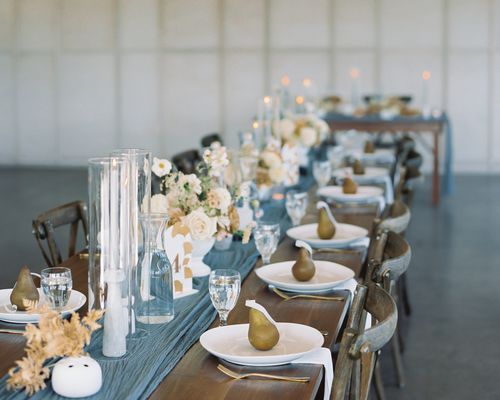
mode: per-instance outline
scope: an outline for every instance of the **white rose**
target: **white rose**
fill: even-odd
[[[172,168],[172,167],[171,163],[167,160],[165,159],[161,159],[154,157],[153,162],[152,168],[151,168],[153,173],[160,178],[170,173]]]
[[[261,156],[265,164],[270,168],[277,167],[281,165],[281,160],[280,156],[276,153],[271,151],[265,151],[263,152],[262,152]]]
[[[280,121],[280,126],[279,128],[281,137],[286,140],[290,139],[294,132],[296,128],[295,124],[292,120],[288,119],[284,119]]]
[[[321,137],[322,136],[326,135],[329,131],[329,126],[325,121],[321,119],[317,119],[316,123],[315,124],[316,128],[320,133]]]
[[[281,183],[284,181],[285,177],[285,169],[280,166],[276,167],[274,167],[269,170],[269,176],[271,180],[275,183]]]
[[[310,147],[314,145],[316,143],[317,139],[317,133],[315,129],[311,127],[305,127],[301,128],[300,133],[300,137],[301,141],[305,146]]]
[[[219,188],[215,189],[215,191],[216,196],[217,195],[219,202],[219,206],[222,213],[227,213],[229,208],[231,204],[231,196],[228,190],[224,188]]]
[[[167,198],[165,195],[161,194],[156,194],[151,197],[150,210],[153,213],[167,213],[168,211],[168,203]],[[145,202],[145,198],[142,205],[143,212],[147,212],[146,207],[147,209]]]
[[[189,228],[190,233],[194,240],[203,240],[211,238],[215,234],[217,230],[217,219],[215,218],[208,217],[205,213],[202,208],[198,208],[182,219],[183,224]]]

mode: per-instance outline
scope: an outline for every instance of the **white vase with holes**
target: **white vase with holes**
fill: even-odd
[[[100,365],[92,358],[88,356],[82,356],[80,357],[66,357],[57,362],[53,369],[51,381],[53,390],[59,395],[70,398],[78,398],[90,396],[96,393],[101,389],[102,383],[102,371]]]

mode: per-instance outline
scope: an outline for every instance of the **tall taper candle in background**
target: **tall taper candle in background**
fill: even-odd
[[[280,88],[280,102],[281,110],[284,112],[289,112],[293,111],[291,109],[292,105],[290,99],[290,93],[289,89],[290,83],[290,79],[287,75],[283,75],[280,80],[281,87]]]
[[[431,114],[431,110],[429,98],[429,87],[431,76],[431,72],[425,69],[422,73],[422,114],[424,118],[428,118]]]
[[[360,97],[359,90],[359,85],[360,71],[356,68],[352,67],[349,72],[351,80],[351,103],[354,108],[356,108],[359,104]]]

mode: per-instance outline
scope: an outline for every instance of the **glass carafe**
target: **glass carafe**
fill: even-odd
[[[148,302],[149,319],[146,323],[155,324],[166,323],[174,319],[173,283],[172,267],[163,245],[163,239],[168,217],[166,214],[154,213],[141,215],[140,221],[143,234],[143,242],[149,237],[149,246],[143,246],[143,249],[148,249],[149,254],[141,253],[141,274],[144,278],[149,277],[149,279],[142,279],[140,280],[150,286],[142,285],[137,289],[141,292],[135,294]],[[149,229],[149,235],[144,235]]]

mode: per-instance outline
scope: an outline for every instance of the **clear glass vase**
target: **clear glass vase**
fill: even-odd
[[[148,279],[142,279],[143,282],[149,282],[149,287],[141,286],[138,292],[133,296],[141,299],[140,304],[147,304],[148,317],[144,323],[155,324],[160,324],[170,322],[174,317],[173,282],[173,275],[172,266],[167,256],[163,243],[164,232],[168,218],[166,214],[154,213],[149,214],[142,214],[140,219],[142,236],[144,244],[141,249],[148,249],[141,252],[139,260],[139,274],[143,276],[148,275]],[[144,243],[149,239],[149,244]],[[141,321],[142,316],[137,319]]]

